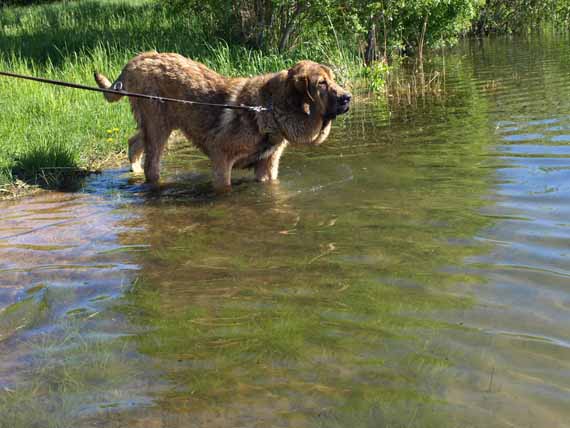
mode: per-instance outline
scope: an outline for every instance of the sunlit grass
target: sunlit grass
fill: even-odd
[[[124,154],[126,138],[134,128],[126,103],[109,108],[100,96],[92,93],[59,88],[33,82],[0,77],[0,108],[3,114],[0,123],[0,172],[1,182],[8,184],[17,178],[30,183],[56,187],[61,183],[61,177],[75,175],[78,169],[94,170],[101,166],[101,161],[113,154]],[[92,68],[108,65],[102,50],[96,50],[87,58],[74,58],[57,68],[51,65],[41,65],[34,61],[14,56],[6,57],[0,56],[0,69],[28,75],[40,75],[48,78],[92,85]],[[111,140],[106,132],[110,127],[122,130],[113,134]]]

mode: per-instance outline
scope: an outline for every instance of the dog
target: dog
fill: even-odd
[[[128,154],[132,172],[143,172],[142,158],[144,153],[144,172],[147,183],[158,183],[160,176],[160,159],[170,134],[177,129],[212,160],[214,189],[222,191],[231,189],[231,168],[253,168],[257,181],[277,180],[280,157],[289,143],[319,145],[327,139],[334,119],[349,110],[351,94],[335,82],[333,73],[329,67],[307,60],[302,61],[287,70],[248,78],[233,78],[222,76],[204,65],[175,53],[146,52],[129,61],[113,85],[102,73],[94,73],[95,81],[100,88],[119,88],[131,92],[208,103],[268,107],[267,111],[254,111],[242,109],[224,109],[216,106],[165,102],[129,97],[133,114],[138,126],[136,134],[130,138]],[[123,95],[116,93],[103,93],[108,102],[119,101]]]

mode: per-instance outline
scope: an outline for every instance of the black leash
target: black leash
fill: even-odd
[[[0,75],[50,84],[66,87],[106,93],[118,94],[123,96],[155,100],[161,102],[175,102],[185,104],[206,106],[233,109],[242,109],[257,112],[271,111],[271,108],[259,106],[220,104],[196,101],[187,100],[156,96],[130,92],[122,90],[111,89],[107,89],[72,83],[36,77],[17,74],[8,72],[0,71]]]

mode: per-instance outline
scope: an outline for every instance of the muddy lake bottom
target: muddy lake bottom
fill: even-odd
[[[445,94],[400,104],[363,99],[335,125],[330,140],[320,148],[290,148],[284,156],[278,185],[255,184],[246,173],[237,175],[233,193],[217,197],[211,192],[209,164],[184,143],[172,149],[163,163],[164,185],[158,190],[150,190],[125,170],[111,170],[88,178],[80,192],[49,192],[0,205],[0,427],[428,427],[570,427],[570,45],[566,37],[547,35],[525,39],[496,39],[463,43],[446,57]]]

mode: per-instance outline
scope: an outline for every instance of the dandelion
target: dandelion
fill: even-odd
[[[113,138],[107,138],[107,142],[112,143],[114,141]]]
[[[112,134],[113,132],[113,130],[112,129],[108,129],[106,132],[108,133],[106,134]]]
[[[114,133],[115,132],[119,132],[119,128],[113,128]]]

